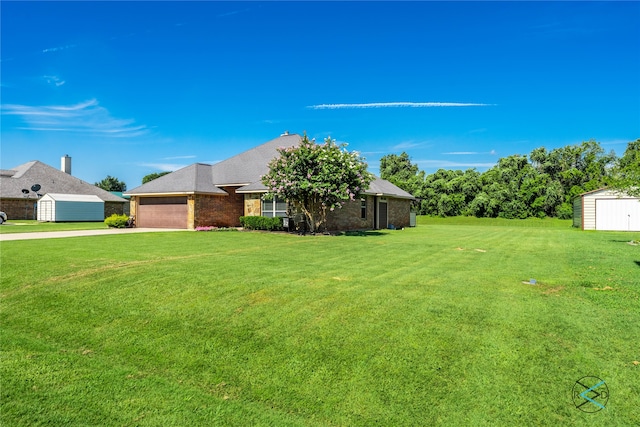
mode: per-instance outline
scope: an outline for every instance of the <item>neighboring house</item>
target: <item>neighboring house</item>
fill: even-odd
[[[283,200],[265,200],[267,189],[261,182],[261,176],[268,172],[268,163],[279,154],[277,148],[297,146],[303,140],[299,135],[285,133],[278,138],[213,165],[196,163],[156,179],[124,193],[131,198],[130,213],[136,217],[136,226],[145,227],[194,229],[201,226],[235,227],[240,225],[239,217],[260,215],[270,217],[287,215],[287,203]],[[361,200],[349,202],[341,209],[327,214],[327,230],[342,230],[386,228],[392,225],[397,228],[410,226],[410,206],[413,196],[387,181],[376,178],[364,193]]]
[[[640,231],[640,199],[608,189],[600,189],[582,194],[574,199],[573,204],[573,226],[586,230],[629,231]]]
[[[115,191],[110,191],[111,194],[122,198],[125,200],[123,211],[123,215],[124,214],[128,216],[130,215],[130,200],[129,196],[124,196],[123,192]]]
[[[38,161],[31,161],[9,170],[0,170],[0,210],[6,212],[9,220],[30,219],[37,219],[37,202],[44,194],[51,193],[73,195],[91,195],[99,197],[104,203],[104,219],[114,213],[122,214],[126,200],[116,196],[96,186],[74,177],[70,173],[70,157],[66,156],[62,158],[62,171]],[[33,190],[36,185],[40,186],[37,190]]]

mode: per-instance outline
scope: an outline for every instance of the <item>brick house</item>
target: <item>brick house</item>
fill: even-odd
[[[299,135],[285,133],[279,137],[214,165],[196,163],[156,179],[126,192],[131,198],[130,212],[136,217],[136,226],[141,227],[178,228],[194,229],[201,226],[235,227],[240,225],[239,216],[261,215],[270,217],[287,215],[287,201],[274,199],[270,200],[263,198],[268,189],[261,183],[261,176],[268,172],[268,163],[278,155],[277,148],[297,146],[303,140]],[[410,206],[413,196],[387,181],[376,178],[362,196],[361,200],[347,203],[344,207],[327,214],[327,230],[345,230],[386,228],[392,225],[397,228],[410,225]]]
[[[28,219],[33,220],[37,218],[37,202],[44,194],[53,193],[79,195],[95,195],[104,201],[104,212],[105,218],[115,213],[122,214],[126,200],[89,183],[81,180],[71,175],[71,157],[63,156],[60,170],[38,161],[31,161],[18,166],[10,170],[0,170],[0,210],[6,213],[10,220]]]

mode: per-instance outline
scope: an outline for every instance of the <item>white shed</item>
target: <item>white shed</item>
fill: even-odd
[[[104,201],[95,195],[62,194],[52,193],[46,193],[37,203],[37,221],[59,222],[70,221],[104,221]]]
[[[573,226],[582,228],[584,230],[629,231],[640,231],[640,198],[618,193],[612,190],[604,189],[600,189],[583,194],[573,200]]]

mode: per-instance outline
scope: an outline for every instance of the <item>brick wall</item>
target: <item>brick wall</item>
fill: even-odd
[[[9,221],[14,220],[23,220],[27,219],[32,220],[37,218],[36,214],[37,210],[34,210],[34,204],[38,204],[35,198],[29,199],[8,199],[4,198],[0,200],[0,210],[6,213]]]
[[[411,204],[410,200],[402,199],[388,198],[388,224],[393,224],[397,228],[409,227],[410,217],[410,212]]]
[[[207,226],[228,227],[240,227],[239,217],[244,215],[244,195],[235,193],[235,187],[224,187],[223,189],[229,193],[229,196],[196,195],[195,199],[194,218],[194,223],[195,227]]]
[[[327,212],[327,230],[332,231],[342,231],[355,230],[370,229],[374,228],[374,196],[366,196],[366,219],[361,219],[361,200],[347,202],[341,209],[337,209],[332,212]]]
[[[105,202],[104,205],[104,212],[105,218],[106,218],[114,214],[116,214],[120,215],[124,214],[125,203],[115,202]]]
[[[366,210],[366,219],[361,219],[361,208],[360,201],[349,202],[344,205],[342,209],[338,209],[327,214],[327,229],[330,231],[341,231],[365,229],[371,229],[375,228],[374,222],[375,214],[375,197],[367,195],[366,200],[367,205]],[[387,206],[388,224],[398,228],[408,227],[410,220],[410,211],[411,203],[409,200],[392,198],[387,198]]]

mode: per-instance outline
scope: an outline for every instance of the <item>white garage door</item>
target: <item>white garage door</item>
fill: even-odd
[[[596,230],[627,231],[640,231],[640,202],[636,199],[596,199]]]

